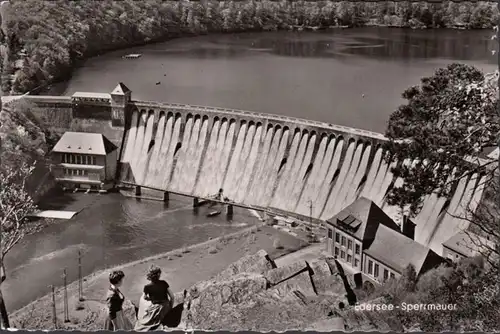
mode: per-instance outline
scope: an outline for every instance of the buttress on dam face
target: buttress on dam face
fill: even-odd
[[[344,133],[330,129],[317,127],[300,120],[282,122],[263,118],[257,120],[251,116],[247,119],[216,116],[191,111],[185,116],[171,112],[154,112],[139,110],[132,113],[130,125],[126,131],[121,163],[129,164],[129,170],[122,173],[122,180],[146,186],[190,194],[194,196],[208,197],[223,189],[225,196],[238,203],[267,208],[272,208],[322,219],[332,217],[359,197],[365,197],[373,201],[397,222],[401,220],[400,209],[386,204],[385,197],[390,187],[400,185],[403,180],[394,178],[390,170],[398,161],[387,162],[380,139],[374,136],[360,135],[361,131],[346,128]],[[466,227],[466,221],[452,217],[465,215],[467,206],[473,210],[482,196],[484,182],[476,175],[460,180],[450,201],[434,194],[427,197],[419,214],[414,220],[416,224],[415,240],[442,254],[442,243]]]
[[[132,100],[128,89],[121,83],[111,94],[91,93],[77,93],[72,97],[24,96],[40,108],[46,119],[64,119],[61,126],[68,130],[73,130],[104,133],[121,148],[119,181],[201,197],[208,197],[223,189],[224,196],[237,203],[263,208],[276,209],[324,220],[332,217],[359,197],[370,199],[381,208],[396,222],[401,222],[401,208],[386,204],[386,196],[390,188],[400,186],[404,180],[393,176],[391,169],[399,162],[386,159],[387,153],[381,146],[386,139],[382,134],[314,121],[283,116],[228,109]],[[476,208],[482,197],[485,181],[481,175],[474,174],[456,183],[451,198],[438,197],[436,193],[425,197],[420,213],[412,220],[416,224],[415,240],[439,254],[443,252],[442,243],[469,226],[466,220],[457,218]]]

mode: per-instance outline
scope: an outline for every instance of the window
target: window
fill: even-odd
[[[373,270],[373,261],[369,260],[368,261],[368,273],[371,274],[372,274]]]
[[[359,262],[358,258],[355,258],[354,261],[354,266],[357,267],[359,266]]]
[[[348,249],[351,250],[352,250],[352,240],[348,240]]]
[[[352,256],[348,254],[347,255],[347,261],[348,263],[352,263]]]
[[[81,157],[82,156],[78,155],[76,157],[76,162],[77,164],[81,164]]]
[[[392,271],[390,274],[390,278],[393,279],[395,278],[394,272],[393,274]]]
[[[338,256],[339,254],[339,249],[340,248],[336,247],[335,246],[334,251],[335,256]]]
[[[340,241],[340,234],[339,233],[335,233],[335,239],[336,243],[339,243]]]
[[[360,246],[361,245],[357,244],[355,246],[355,254],[359,255],[360,253]]]
[[[345,247],[346,243],[346,239],[345,236],[342,236],[341,243],[341,245]]]
[[[374,268],[374,276],[377,277],[379,276],[379,265],[375,263]]]
[[[333,231],[330,229],[328,229],[328,238],[331,239],[333,238]]]
[[[92,156],[92,164],[95,165],[97,164],[97,161],[95,156]]]
[[[71,164],[75,163],[75,159],[73,155],[70,155],[70,162]]]
[[[344,259],[345,257],[345,253],[342,249],[341,254],[341,258]]]
[[[384,269],[383,276],[384,281],[388,279],[388,274],[389,274],[387,269]]]
[[[87,171],[86,170],[82,170],[82,174],[83,176],[87,176]]]

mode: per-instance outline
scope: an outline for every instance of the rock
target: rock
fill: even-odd
[[[345,295],[345,289],[341,277],[335,273],[332,275],[330,268],[327,262],[323,260],[316,260],[309,263],[314,275],[311,276],[315,288],[317,293],[321,295]]]
[[[300,261],[302,262],[296,262],[292,264],[277,268],[273,269],[269,271],[264,274],[265,277],[272,286],[283,280],[307,268],[307,263]]]
[[[344,311],[340,311],[339,313],[344,320],[345,326],[346,331],[352,330],[361,331],[390,331],[395,329],[390,327],[388,323],[385,321],[386,317],[384,314],[385,311],[378,311],[374,310],[368,311],[357,311],[352,307]],[[365,303],[370,304],[378,304],[385,303],[388,301],[383,297],[381,297],[367,302]],[[396,330],[398,331],[402,330],[402,328]]]
[[[276,267],[276,265],[273,260],[270,259],[267,252],[263,250],[261,250],[254,254],[245,256],[240,259],[229,266],[219,274],[216,277],[216,279],[221,280],[230,278],[240,273],[246,272],[249,273],[257,273],[261,274]]]
[[[137,320],[137,312],[136,307],[131,301],[126,299],[123,304],[123,312],[126,317],[130,320],[132,324],[135,324]]]
[[[279,284],[271,289],[275,294],[276,298],[283,298],[288,294],[293,291],[300,291],[306,298],[315,297],[316,295],[312,285],[311,278],[307,270],[298,275]]]
[[[333,331],[343,331],[345,330],[344,321],[341,317],[333,317],[331,318],[325,319],[317,321],[309,325],[310,326],[306,328],[306,331],[330,332]]]
[[[227,280],[221,281],[211,281],[204,284],[200,284],[188,290],[186,301],[189,302],[184,312],[182,322],[188,327],[208,329],[204,324],[208,323],[222,314],[221,312],[225,305],[238,305],[238,307],[252,296],[261,291],[265,290],[267,282],[261,274],[251,273],[242,273]]]

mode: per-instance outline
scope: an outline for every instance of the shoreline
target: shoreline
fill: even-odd
[[[209,248],[222,248],[216,253],[221,253],[231,245],[223,243],[231,240],[240,239],[251,236],[261,236],[265,235],[271,237],[294,239],[299,246],[294,249],[286,249],[281,251],[281,255],[276,257],[276,259],[304,248],[310,246],[302,240],[289,235],[285,237],[288,233],[281,231],[273,231],[275,229],[260,222],[253,226],[238,231],[189,246],[179,248],[115,266],[99,270],[86,276],[82,277],[82,283],[84,303],[97,300],[91,298],[87,299],[86,289],[92,290],[92,285],[98,285],[100,280],[107,276],[107,273],[112,270],[125,270],[127,276],[135,277],[126,271],[133,272],[136,267],[153,262],[167,261],[174,262],[179,259],[182,261],[183,257],[193,256],[196,258],[203,257],[203,251]],[[24,306],[10,313],[11,322],[13,326],[29,318],[31,313],[39,309],[46,309],[50,313],[50,307],[43,307],[43,305],[52,305],[51,292],[36,299]],[[78,279],[67,285],[67,289],[68,299],[74,299],[78,300]],[[55,304],[61,304],[64,287],[59,286],[55,288],[56,299],[60,301]],[[186,265],[181,263],[179,267],[167,267],[171,270],[182,271]],[[62,312],[62,307],[58,307],[57,310],[58,315]],[[223,266],[225,267],[235,261],[231,261]],[[188,270],[196,268],[191,264]]]
[[[320,32],[335,31],[341,29],[372,28],[395,29],[422,30],[491,30],[494,28],[484,28],[478,29],[458,26],[434,28],[420,27],[415,27],[400,25],[395,25],[372,23],[367,23],[358,27],[350,25],[318,26],[291,26],[287,28],[278,30],[266,29],[259,30],[255,29],[248,29],[244,31],[224,31],[212,33],[208,32],[195,34],[191,33],[180,33],[145,41],[138,41],[126,46],[122,46],[110,47],[101,51],[92,53],[85,57],[75,59],[69,68],[62,72],[60,76],[54,76],[54,79],[41,84],[27,92],[12,94],[12,90],[2,96],[37,95],[49,93],[56,96],[64,96],[67,88],[67,83],[72,77],[74,71],[81,67],[87,60],[114,52],[163,43],[183,38],[192,38],[217,34],[224,35],[252,33],[261,33],[285,31],[292,32]],[[20,67],[16,72],[22,71]],[[59,86],[56,89],[53,85]]]
[[[258,226],[251,226],[253,227],[248,227],[240,231],[225,235],[183,248],[178,248],[162,253],[157,254],[137,260],[132,261],[122,264],[103,269],[101,269],[90,274],[82,277],[83,285],[91,283],[93,279],[94,279],[98,276],[113,270],[121,270],[129,267],[147,262],[165,258],[176,254],[185,250],[191,251],[205,246],[209,246],[216,243],[224,238],[235,237],[258,228]],[[50,293],[38,298],[26,305],[16,310],[11,312],[10,317],[14,317],[24,310],[28,308],[32,305],[44,299],[51,298]],[[68,293],[78,287],[78,280],[75,280],[67,285]],[[59,294],[63,289],[63,287],[56,287],[56,294]]]

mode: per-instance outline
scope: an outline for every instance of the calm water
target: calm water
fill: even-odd
[[[153,100],[241,109],[300,117],[383,132],[389,115],[403,101],[400,97],[405,88],[417,84],[422,76],[431,75],[436,69],[454,61],[469,63],[487,71],[494,70],[497,65],[496,59],[490,52],[496,45],[490,38],[492,31],[416,30],[361,28],[316,33],[312,32],[287,32],[208,36],[174,40],[169,42],[116,52],[89,60],[76,73],[65,89],[65,94],[72,94],[76,91],[95,91],[110,92],[120,80],[131,89],[135,99]],[[120,59],[126,53],[141,53],[142,57],[138,59]]]
[[[81,212],[71,220],[61,221],[28,238],[9,253],[6,265],[10,277],[1,285],[9,310],[14,310],[49,292],[49,284],[62,285],[61,273],[64,267],[68,268],[69,281],[74,281],[78,274],[77,268],[78,250],[83,252],[83,274],[87,275],[98,269],[131,261],[185,246],[205,241],[209,238],[235,232],[253,224],[258,220],[246,210],[235,208],[233,221],[227,221],[224,215],[206,219],[207,208],[200,208],[198,214],[194,214],[191,199],[171,195],[168,208],[163,202],[140,200],[124,197],[119,194],[107,194],[103,195],[78,193],[55,197],[40,206],[46,209],[62,209]]]
[[[120,80],[131,89],[135,99],[153,100],[234,108],[301,117],[383,132],[388,116],[402,102],[400,95],[405,88],[417,84],[422,76],[431,75],[435,69],[454,61],[465,62],[487,71],[495,70],[497,64],[490,51],[495,47],[490,38],[491,30],[478,31],[374,29],[370,28],[316,33],[291,33],[287,32],[196,37],[121,51],[90,59],[77,71],[69,82],[54,88],[54,92],[72,94],[76,91],[111,91]],[[246,210],[237,210],[233,222],[229,223],[221,216],[207,220],[204,215],[194,216],[188,199],[172,198],[168,209],[162,203],[127,199],[116,194],[100,195],[77,194],[51,201],[68,210],[86,208],[72,220],[60,222],[29,238],[10,253],[7,259],[8,278],[3,289],[9,310],[15,309],[48,292],[48,285],[62,283],[57,272],[67,265],[71,281],[76,278],[76,260],[78,249],[84,250],[84,275],[97,269],[137,259],[235,231],[256,221]],[[129,53],[143,53],[140,59],[126,60],[120,57]],[[47,203],[42,208],[47,209],[54,205]]]

